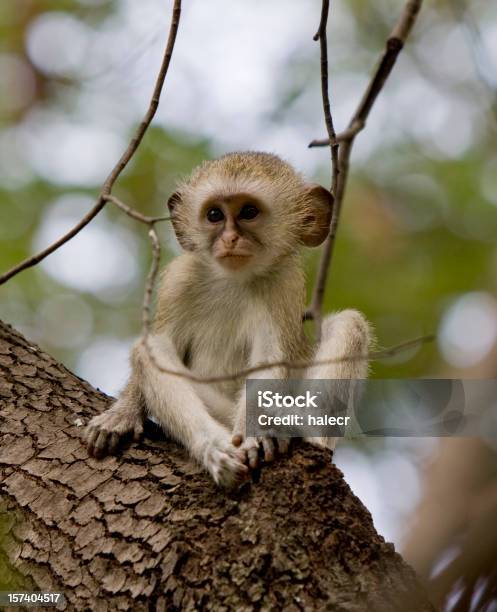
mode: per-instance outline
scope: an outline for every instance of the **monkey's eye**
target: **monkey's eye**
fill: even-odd
[[[207,217],[208,221],[212,223],[216,223],[224,219],[224,215],[221,209],[219,208],[210,208],[207,213]]]
[[[245,220],[249,220],[253,219],[258,215],[260,211],[259,210],[255,205],[251,204],[245,204],[242,208],[239,214],[239,218]]]

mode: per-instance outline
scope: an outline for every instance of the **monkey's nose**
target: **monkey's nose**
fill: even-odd
[[[224,242],[226,246],[233,246],[237,242],[239,237],[237,233],[233,232],[234,233],[225,234],[223,237],[223,242]]]

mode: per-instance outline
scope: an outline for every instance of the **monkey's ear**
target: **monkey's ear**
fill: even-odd
[[[308,185],[307,196],[307,200],[309,207],[309,214],[305,217],[302,230],[301,239],[304,245],[310,247],[315,247],[320,245],[326,238],[329,232],[332,215],[334,199],[330,191],[319,185],[315,184]]]
[[[180,192],[176,190],[169,198],[167,202],[168,209],[172,216],[178,205],[182,203],[182,198]]]
[[[181,193],[178,191],[171,195],[167,202],[167,206],[170,214],[173,227],[176,237],[182,248],[186,250],[193,251],[194,249],[194,245],[191,240],[187,237],[187,233],[180,215],[178,215],[178,210],[182,204],[182,200]]]

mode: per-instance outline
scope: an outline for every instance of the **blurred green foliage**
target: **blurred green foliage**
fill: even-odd
[[[360,308],[373,323],[380,347],[396,344],[418,335],[438,332],[451,306],[471,291],[495,298],[497,291],[497,117],[494,45],[488,43],[497,30],[497,4],[483,1],[439,0],[424,4],[421,17],[373,111],[364,132],[357,137],[324,309]],[[40,231],[59,197],[69,194],[88,197],[88,208],[100,190],[99,180],[62,180],[43,172],[26,149],[37,144],[37,130],[51,113],[84,127],[92,123],[105,130],[108,122],[125,144],[145,108],[159,56],[154,55],[145,70],[137,70],[135,65],[149,49],[151,32],[163,46],[167,26],[146,13],[155,6],[160,15],[171,7],[160,0],[3,0],[0,4],[0,271],[6,270],[39,249]],[[109,205],[93,223],[104,231],[114,227],[130,233],[134,240],[123,243],[129,249],[135,244],[139,271],[124,289],[106,291],[77,288],[78,283],[68,284],[43,265],[26,270],[0,288],[0,317],[18,328],[69,367],[107,391],[116,391],[110,370],[121,372],[124,366],[105,355],[89,373],[83,355],[115,339],[130,342],[140,332],[143,283],[150,261],[150,246],[145,229]],[[182,129],[161,117],[149,129],[139,150],[115,186],[114,194],[147,215],[160,215],[177,179],[203,160],[224,151],[224,141],[196,130],[196,119],[207,100],[193,95],[198,89],[190,58],[181,44],[202,5],[194,0],[185,5],[172,67],[183,53],[182,76],[194,128]],[[401,7],[396,0],[332,2],[329,43],[331,100],[338,130],[346,125],[338,108],[347,95],[346,118],[350,117]],[[324,135],[320,96],[318,47],[311,39],[319,19],[319,2],[304,5],[314,11],[312,29],[306,33],[304,47],[290,36],[283,69],[274,72],[275,98],[260,111],[260,133],[304,132],[307,141]],[[50,61],[68,60],[69,70],[46,70],[29,49],[34,27],[46,16],[69,16],[88,33],[99,32],[100,54],[115,46],[125,50],[84,72],[91,45],[74,65],[69,61],[77,45],[77,36],[54,52],[45,37]],[[467,373],[443,358],[438,341],[373,364],[374,377],[458,376]],[[293,3],[234,3],[212,0],[212,21],[204,29],[220,26],[219,11],[245,11],[281,9],[282,22]],[[301,158],[314,159],[314,179],[330,184],[329,151],[307,151],[303,143]],[[464,319],[453,350],[464,350],[465,340],[486,338],[480,323]],[[23,582],[0,555],[0,589],[20,588]],[[279,32],[264,30],[262,22],[252,37],[240,35],[240,47],[255,48]],[[168,223],[160,224],[164,263],[176,254]],[[204,50],[205,41],[190,34],[188,41],[207,68],[212,60]],[[315,276],[319,252],[305,253],[310,293]],[[276,137],[264,146],[286,157],[292,153]],[[168,76],[164,93],[165,106],[178,104]],[[132,10],[139,16],[133,39],[124,15]],[[56,142],[43,153],[49,162],[66,142]],[[0,535],[9,531],[11,518],[1,515]],[[54,310],[54,299],[69,297],[73,300],[65,311],[63,299]],[[238,65],[227,77],[235,80],[246,67]],[[357,153],[363,143],[375,142],[373,151]],[[469,375],[496,375],[489,370],[472,370]],[[91,257],[88,252],[77,263],[80,271]],[[69,162],[76,167],[85,160],[76,154]],[[212,99],[224,101],[217,91],[209,91]],[[244,99],[252,100],[253,91],[242,91]],[[229,65],[230,48],[222,50]],[[129,94],[140,92],[139,102]],[[117,265],[115,275],[125,271]]]
[[[398,125],[398,138],[380,142],[373,155],[357,163],[354,159],[326,296],[326,310],[354,307],[363,310],[375,325],[380,347],[394,344],[421,334],[437,332],[443,312],[457,296],[472,291],[496,292],[497,250],[497,208],[482,188],[482,171],[495,161],[495,121],[490,100],[487,114],[479,115],[471,143],[456,155],[445,155],[409,133],[402,134],[402,108],[393,108],[394,127]],[[135,280],[125,293],[110,301],[97,292],[77,291],[56,280],[40,266],[22,273],[0,289],[0,316],[22,329],[68,366],[77,369],[80,352],[101,337],[131,338],[139,334],[141,297],[150,251],[145,229],[109,207],[102,214],[115,225],[124,227],[136,236],[141,277]],[[40,108],[67,112],[78,105],[84,81],[79,82],[77,74],[53,75],[39,68],[25,49],[30,26],[39,15],[53,11],[70,14],[90,28],[103,27],[121,7],[115,2],[79,2],[75,0],[19,0],[0,3],[0,56],[18,57],[31,73],[35,90],[25,101],[1,106],[0,126],[8,138],[10,128],[22,125],[32,111]],[[177,179],[205,158],[217,154],[218,143],[155,122],[134,159],[116,185],[114,193],[146,214],[163,214],[165,202]],[[31,168],[29,179],[0,183],[0,270],[6,270],[33,252],[36,233],[53,201],[65,193],[85,194],[95,199],[100,185],[65,184],[47,179]],[[330,56],[331,76],[352,73],[367,74],[378,56],[400,6],[394,2],[369,3],[357,0],[340,9],[354,22],[360,47],[355,54]],[[76,347],[64,346],[40,330],[38,314],[46,298],[73,293],[91,309],[93,325],[85,342]],[[305,91],[319,87],[315,66],[293,48],[289,52],[278,99],[264,119],[273,125],[285,125],[298,105],[304,106]],[[435,343],[374,364],[374,376],[430,376],[448,371]],[[409,70],[415,65],[432,74],[432,87],[441,87],[437,79],[445,73],[435,57],[427,63],[417,30],[405,59],[396,66],[391,80],[409,87]],[[420,29],[427,32],[436,27],[453,28],[454,13],[442,2],[428,8]],[[466,83],[450,74],[443,85],[448,93],[466,87],[471,95],[480,95],[478,80]],[[328,153],[323,149],[317,177],[325,183],[329,182]],[[495,11],[480,2],[475,8],[475,19],[496,19]],[[171,229],[162,224],[165,260],[175,255],[169,241]],[[318,254],[306,254],[310,290],[315,273]],[[419,99],[419,122],[423,124],[423,99]],[[369,125],[357,140],[368,139]],[[333,89],[332,101],[341,93]],[[129,138],[132,125],[122,137]],[[316,107],[305,112],[322,112]],[[374,109],[369,124],[376,120]],[[315,62],[318,50],[312,47]]]

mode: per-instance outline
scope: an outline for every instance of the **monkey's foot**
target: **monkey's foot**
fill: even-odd
[[[254,437],[248,437],[242,443],[242,437],[239,435],[233,435],[233,444],[238,447],[244,454],[244,460],[253,470],[259,466],[261,457],[266,462],[272,462],[275,458],[276,454],[285,454],[289,451],[290,440],[286,438]]]
[[[242,484],[247,478],[249,471],[243,460],[244,456],[242,452],[234,447],[229,441],[219,440],[215,440],[209,443],[204,455],[204,464],[206,468],[212,476],[216,484],[227,489],[235,488]]]
[[[120,441],[124,438],[132,437],[135,441],[139,440],[143,432],[143,417],[140,411],[136,409],[130,410],[124,410],[117,404],[105,412],[93,418],[88,425],[85,432],[85,436],[89,455],[97,458],[101,458],[107,455],[115,453],[119,445]]]

